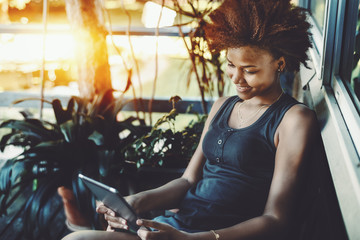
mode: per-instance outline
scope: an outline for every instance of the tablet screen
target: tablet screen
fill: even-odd
[[[106,206],[111,209],[123,218],[127,220],[130,232],[136,233],[139,228],[139,226],[135,223],[138,218],[134,210],[133,209],[120,194],[116,189],[90,178],[83,175],[79,173],[79,177],[83,182],[88,189],[94,194],[96,199],[100,201]]]

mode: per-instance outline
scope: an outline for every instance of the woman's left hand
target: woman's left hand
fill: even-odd
[[[190,234],[182,231],[180,231],[171,226],[167,224],[162,223],[150,220],[145,220],[141,219],[137,220],[137,224],[144,227],[141,227],[137,232],[139,237],[143,240],[185,240],[190,239]],[[145,228],[145,227],[152,228],[156,230],[158,231],[150,231]]]

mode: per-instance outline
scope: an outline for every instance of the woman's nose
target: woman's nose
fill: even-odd
[[[234,84],[237,84],[241,82],[242,81],[244,81],[243,74],[241,71],[235,71],[232,76],[232,80]]]

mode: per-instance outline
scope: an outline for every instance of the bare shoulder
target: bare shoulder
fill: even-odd
[[[207,124],[205,125],[205,129],[207,129],[207,126],[212,120],[220,108],[228,98],[231,98],[229,97],[221,97],[217,99],[213,104],[210,112],[207,119]]]
[[[214,110],[218,110],[224,103],[226,100],[230,98],[231,97],[221,97],[217,99],[214,103],[212,107]]]
[[[316,123],[316,116],[315,112],[308,107],[302,104],[297,104],[295,105],[289,109],[284,118],[285,122],[287,120],[291,120],[291,122],[295,122],[310,123],[315,121]]]
[[[216,114],[216,113],[219,109],[229,97],[221,97],[217,99],[212,106],[209,116],[210,118]]]
[[[302,104],[297,104],[290,108],[286,113],[281,124],[281,128],[285,130],[288,133],[301,131],[305,131],[311,134],[311,131],[315,129],[317,126],[317,120],[315,112],[306,106]]]

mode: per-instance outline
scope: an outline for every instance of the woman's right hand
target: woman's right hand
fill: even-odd
[[[129,228],[128,223],[127,225],[127,220],[119,216],[117,216],[115,212],[107,207],[101,202],[97,202],[97,207],[96,209],[97,213],[102,214],[104,214],[104,217],[105,219],[108,223],[107,231],[115,231],[116,227],[118,229],[123,229],[128,230]],[[134,198],[131,196],[125,198],[129,205],[132,206],[134,201]]]
[[[128,230],[128,226],[126,220],[118,216],[116,216],[115,212],[108,208],[104,205],[101,203],[99,203],[96,210],[99,214],[104,214],[104,217],[108,224],[107,231],[114,231],[115,228],[124,229]]]

